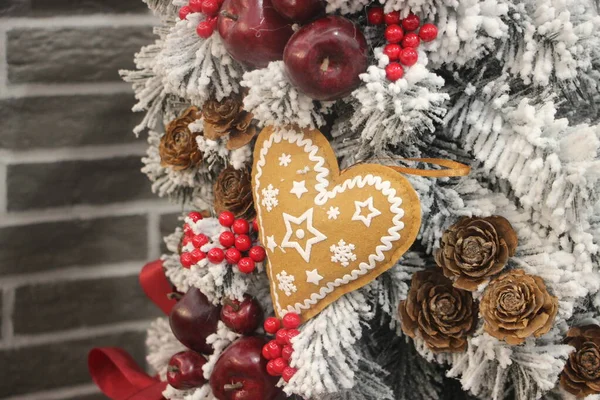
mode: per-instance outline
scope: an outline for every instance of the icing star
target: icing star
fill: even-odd
[[[284,248],[292,248],[296,249],[303,259],[307,262],[309,262],[311,254],[311,250],[313,245],[327,239],[328,238],[313,226],[313,208],[311,208],[298,217],[295,217],[286,213],[283,213],[283,217],[286,228],[286,234],[280,246]],[[296,238],[300,240],[307,238],[304,248],[297,240],[290,240],[294,234]],[[302,225],[296,229],[292,229],[292,223],[295,225]]]
[[[269,236],[267,236],[267,249],[268,247],[271,252],[275,252],[274,251],[277,246],[277,243],[276,243],[273,235]]]
[[[355,201],[356,210],[352,218],[353,221],[362,221],[367,227],[371,227],[370,226],[372,219],[382,214],[380,211],[374,207],[373,202],[373,197],[369,197],[368,199],[363,202]],[[368,208],[369,214],[365,216],[362,213],[363,208]]]
[[[307,279],[307,283],[312,283],[316,285],[319,285],[320,279],[321,281],[324,277],[319,274],[317,269],[315,269],[311,271],[306,270]]]
[[[291,162],[291,155],[289,154],[282,153],[282,154],[279,158],[279,165],[282,166],[287,167]]]
[[[293,181],[293,188],[289,192],[296,195],[299,200],[303,194],[309,192],[306,188],[306,183],[304,180],[299,182]]]
[[[327,211],[328,219],[331,219],[336,220],[340,214],[339,207],[335,207],[331,206],[329,210]]]

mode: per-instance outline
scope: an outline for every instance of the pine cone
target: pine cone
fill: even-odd
[[[484,330],[489,334],[512,345],[517,345],[523,343],[527,337],[532,336],[539,337],[550,331],[557,313],[558,299],[548,293],[544,282],[540,277],[525,274],[523,270],[511,270],[492,281],[485,291],[480,304],[480,310],[484,323]]]
[[[251,180],[251,176],[248,170],[244,168],[238,170],[228,165],[219,175],[214,185],[214,206],[217,213],[228,211],[232,212],[236,218],[242,218],[248,220],[252,220],[256,215],[253,198]]]
[[[195,107],[190,107],[178,118],[170,122],[166,128],[166,132],[161,138],[159,149],[159,153],[161,160],[161,165],[170,167],[179,171],[188,169],[196,166],[200,164],[203,156],[197,145],[196,138],[200,133],[190,132],[189,125],[201,117],[200,111]]]
[[[477,309],[470,292],[455,288],[451,281],[434,268],[418,272],[413,275],[410,289],[406,300],[401,302],[399,306],[399,313],[404,333],[413,338],[418,334],[432,351],[436,353],[445,352],[463,352],[467,346],[467,338],[476,326],[477,316]]]
[[[571,353],[560,377],[561,386],[570,393],[575,395],[580,398],[594,394],[600,394],[600,327],[595,325],[589,325],[587,326],[571,328],[567,333],[566,344],[573,346],[576,350]]]
[[[442,268],[444,275],[453,280],[456,287],[472,291],[476,290],[480,284],[488,282],[491,276],[495,275],[503,269],[509,257],[514,255],[517,245],[517,235],[508,221],[499,215],[485,218],[463,218],[453,225],[443,234],[440,247],[435,255],[437,265]]]
[[[219,102],[219,101],[212,99],[206,102],[203,108],[204,122],[204,135],[208,140],[217,140],[229,134],[227,145],[228,150],[235,150],[249,143],[256,134],[256,128],[251,124],[253,115],[243,110],[243,102],[240,97],[234,95]]]

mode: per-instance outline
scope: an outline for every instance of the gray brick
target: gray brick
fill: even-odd
[[[182,215],[179,213],[169,214],[161,215],[160,220],[160,226],[161,248],[161,253],[163,254],[168,252],[165,244],[163,238],[173,233],[178,226],[182,226],[183,222],[177,219]]]
[[[117,277],[89,280],[58,282],[20,287],[16,290],[15,305],[13,320],[14,329],[16,334],[34,334],[53,331],[108,324],[133,320],[141,320],[160,316],[160,311],[144,294],[138,282],[138,276]]]
[[[30,225],[0,228],[0,275],[23,274],[40,271],[47,271],[60,267],[93,265],[146,259],[147,247],[146,216],[128,216],[126,217],[114,217],[85,220],[73,220]]]
[[[144,348],[145,332],[132,332],[67,342],[47,344],[0,351],[0,365],[2,365],[2,379],[0,379],[0,398],[35,392],[78,384],[83,384],[91,382],[88,372],[87,363],[87,354],[94,347],[114,346],[124,348],[143,366],[145,349]]]
[[[38,0],[2,0],[0,6],[0,16],[44,16],[62,14],[67,15],[97,13],[119,13],[142,12],[147,11],[147,6],[140,0]]]
[[[131,130],[141,119],[140,114],[132,113],[131,109],[134,103],[134,95],[129,93],[107,95],[30,97],[4,100],[0,100],[0,118],[2,122],[0,138],[0,148],[19,150],[35,148],[49,148],[103,144],[116,144],[130,142],[137,140]]]
[[[8,166],[7,170],[8,206],[9,211],[15,211],[82,204],[101,204],[134,200],[155,198],[151,192],[147,178],[139,171],[142,165],[138,156],[131,156],[111,159],[84,161],[71,161],[55,163],[17,164]]]
[[[133,68],[133,55],[143,45],[150,43],[153,39],[151,27],[99,27],[94,28],[18,29],[10,30],[7,34],[7,48],[8,78],[11,83],[32,83],[98,82],[119,81],[118,70],[124,68],[129,69]]]

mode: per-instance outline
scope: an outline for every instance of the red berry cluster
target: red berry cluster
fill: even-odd
[[[222,226],[230,229],[221,233],[219,237],[219,244],[225,248],[225,250],[217,246],[211,249],[206,253],[200,249],[212,240],[204,234],[196,234],[187,223],[183,226],[184,236],[182,242],[184,247],[191,243],[194,248],[192,251],[182,251],[180,257],[180,261],[183,267],[188,268],[206,258],[213,264],[219,264],[225,260],[228,264],[237,265],[240,271],[247,274],[251,273],[255,270],[257,262],[263,262],[266,257],[266,250],[261,246],[257,245],[253,245],[253,241],[250,235],[251,231],[250,223],[246,220],[242,219],[235,219],[233,213],[227,211],[219,214],[219,221]],[[194,223],[203,218],[201,214],[197,212],[192,212],[187,215]],[[258,232],[258,227],[256,221],[252,221],[252,233]]]
[[[281,321],[274,317],[267,318],[264,323],[264,329],[268,334],[275,335],[275,339],[270,341],[263,347],[262,354],[269,361],[267,365],[267,373],[273,376],[281,376],[288,383],[298,370],[288,365],[294,351],[291,342],[292,339],[300,333],[297,328],[300,326],[301,320],[299,315],[295,313],[287,313]],[[280,327],[283,323],[283,328]]]
[[[206,15],[206,19],[198,24],[196,31],[199,36],[203,38],[208,38],[214,33],[217,23],[218,14],[224,0],[189,0],[188,6],[183,6],[179,11],[179,16],[182,21],[187,18],[188,14],[193,13],[202,13]]]
[[[415,64],[418,60],[418,53],[416,49],[419,47],[421,40],[428,42],[432,41],[437,37],[438,31],[437,27],[431,23],[427,23],[420,27],[420,18],[416,15],[411,13],[405,18],[401,20],[399,11],[384,13],[383,8],[379,7],[375,7],[368,10],[368,22],[373,25],[380,25],[386,23],[386,27],[384,35],[388,43],[385,47],[383,51],[388,57],[390,62],[386,67],[386,75],[389,80],[394,82],[403,77],[404,73],[404,69],[402,65],[409,67]]]

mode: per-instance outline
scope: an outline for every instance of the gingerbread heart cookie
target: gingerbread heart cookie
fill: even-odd
[[[275,311],[280,317],[291,310],[301,315],[304,321],[310,319],[338,298],[369,283],[394,265],[413,243],[419,231],[421,219],[420,203],[416,192],[405,177],[388,167],[374,164],[361,164],[340,172],[336,157],[326,138],[317,130],[302,130],[298,128],[278,129],[267,127],[260,134],[255,148],[253,174],[253,190],[260,229],[260,238],[268,253],[268,272]]]

